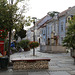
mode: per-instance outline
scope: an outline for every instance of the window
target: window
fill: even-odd
[[[51,27],[51,33],[52,31],[52,25]]]
[[[45,35],[45,29],[43,29],[42,32],[43,35]]]
[[[71,15],[71,20],[73,20],[73,15]]]
[[[61,22],[61,31],[63,31],[63,22]]]
[[[45,28],[43,31],[43,35],[45,35]]]
[[[48,36],[49,34],[49,25],[48,27]]]
[[[71,18],[68,18],[68,22],[70,19]]]
[[[43,31],[42,29],[42,33],[43,35]]]
[[[63,37],[61,37],[61,43],[63,41]]]

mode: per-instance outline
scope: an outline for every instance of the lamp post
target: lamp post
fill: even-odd
[[[34,26],[33,30],[34,28],[33,36],[33,40],[35,43],[35,21],[37,18],[36,17],[32,17]],[[35,48],[33,48],[33,56],[35,56]]]

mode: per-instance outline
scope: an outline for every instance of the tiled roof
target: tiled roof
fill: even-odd
[[[70,7],[57,15],[60,17],[63,16],[67,14],[67,11],[71,10],[74,6],[72,7]],[[53,17],[52,19],[46,21],[44,24],[40,25],[40,27],[38,29],[42,27],[44,27],[48,24],[45,23],[52,21],[53,21]],[[47,16],[49,15],[47,15],[41,19],[36,23],[37,25]]]
[[[65,15],[70,8],[71,10],[71,7],[68,8],[68,9],[60,13],[59,14],[58,16],[60,17]]]
[[[35,25],[37,25],[48,15],[45,16],[38,21],[37,21]]]
[[[47,25],[45,24],[51,19],[46,20],[43,24],[41,24],[39,28],[38,26],[38,29]],[[41,20],[38,24],[46,17],[49,15],[46,15],[46,16],[41,19]]]
[[[48,21],[49,22],[51,20],[47,20],[42,26],[43,27],[41,28],[46,27]]]
[[[46,23],[50,20],[48,20],[37,29],[45,27],[47,24]]]

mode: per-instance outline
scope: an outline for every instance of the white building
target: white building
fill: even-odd
[[[31,41],[33,41],[33,27],[31,27],[31,28],[27,30],[26,36],[26,40],[27,39]]]

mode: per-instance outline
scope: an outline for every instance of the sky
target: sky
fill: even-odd
[[[69,7],[71,7],[75,6],[75,0],[30,0],[29,3],[29,11],[27,11],[26,16],[37,17],[39,19],[40,19],[46,15],[49,11],[56,11],[61,12],[65,10]]]

